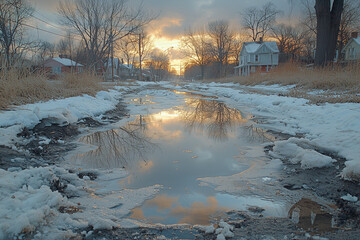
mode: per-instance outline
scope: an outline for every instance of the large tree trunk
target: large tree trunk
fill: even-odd
[[[315,65],[320,66],[324,66],[333,60],[335,55],[336,51],[337,38],[339,31],[341,16],[343,10],[344,0],[334,0],[332,8],[330,8],[330,0],[316,0],[316,5],[315,5],[317,20],[317,43],[315,61]]]

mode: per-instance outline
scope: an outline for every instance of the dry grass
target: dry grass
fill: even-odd
[[[28,71],[21,71],[14,69],[7,71],[2,71],[0,74],[0,108],[5,109],[12,105],[18,105],[53,99],[57,99],[85,94],[93,95],[98,91],[102,89],[100,77],[85,73],[81,74],[66,74],[60,80],[48,81],[46,75],[41,73],[32,73]]]
[[[101,77],[93,74],[84,72],[85,73],[77,74],[65,74],[60,80],[62,83],[62,88],[65,92],[63,93],[64,97],[75,96],[81,94],[87,94],[92,95],[98,91],[102,89],[100,82],[102,81]]]
[[[289,96],[298,97],[304,97],[318,103],[323,102],[360,102],[360,96],[358,95],[360,92],[360,63],[353,64],[346,67],[337,66],[333,66],[320,69],[309,69],[294,63],[287,63],[280,66],[267,74],[255,74],[248,77],[233,77],[219,80],[222,82],[233,82],[245,85],[256,85],[261,84],[270,85],[274,84],[287,85],[297,85],[289,94]],[[314,90],[324,90],[320,93],[315,95],[307,93]]]

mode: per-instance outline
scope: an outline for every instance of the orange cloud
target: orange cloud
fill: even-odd
[[[162,210],[171,208],[178,200],[178,198],[174,197],[170,197],[166,195],[158,195],[158,196],[152,199],[147,201],[146,204],[150,206],[156,206],[157,208]]]
[[[203,202],[194,202],[191,207],[187,208],[181,206],[175,207],[177,208],[172,209],[171,214],[175,216],[181,216],[182,218],[179,223],[196,224],[205,224],[203,225],[209,224],[210,216],[212,216],[218,214],[218,213],[227,211],[229,209],[227,209],[223,207],[219,207],[217,199],[214,197],[209,197],[207,198],[207,202],[206,206]]]
[[[157,19],[151,22],[147,28],[150,34],[156,38],[160,38],[164,37],[166,28],[175,27],[173,26],[178,27],[182,26],[182,23],[183,19],[179,18],[173,18],[166,17],[158,19]]]
[[[145,220],[144,214],[142,209],[139,207],[134,209],[133,208],[132,213],[130,217],[131,218],[139,220]]]

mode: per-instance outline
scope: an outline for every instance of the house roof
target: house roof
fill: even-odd
[[[74,62],[76,61],[70,60],[72,59],[64,58],[56,57],[54,58],[53,59],[53,60],[58,62],[65,66],[76,66],[81,67],[84,65]]]
[[[121,60],[118,58],[113,58],[114,66],[114,68],[118,68],[116,67],[119,66],[122,68],[131,69],[129,70],[133,69],[133,65],[131,64],[127,65],[129,64],[123,64]],[[112,68],[111,67],[111,64],[112,62],[110,57],[108,60],[108,67]]]
[[[360,45],[360,37],[356,38],[353,38],[354,41],[359,45]]]
[[[266,41],[262,42],[245,42],[243,45],[243,46],[247,53],[256,53],[261,47],[265,45],[268,48],[274,53],[278,53],[279,51],[277,44],[275,41]]]
[[[353,41],[360,46],[360,37],[356,37],[358,38],[351,38],[345,46],[342,51],[343,52],[345,52],[348,47],[352,42]]]

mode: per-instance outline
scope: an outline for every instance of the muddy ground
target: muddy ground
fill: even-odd
[[[294,224],[290,218],[266,218],[261,215],[261,210],[254,210],[254,214],[250,215],[243,212],[229,212],[225,220],[234,226],[235,239],[321,239],[320,236],[330,239],[360,239],[360,206],[355,203],[345,201],[340,198],[348,193],[353,195],[360,196],[359,184],[355,182],[344,181],[339,176],[341,169],[343,169],[345,160],[330,153],[324,153],[338,160],[338,167],[304,170],[297,165],[289,164],[284,160],[286,168],[280,182],[284,188],[295,191],[303,190],[310,191],[334,204],[336,228],[321,231],[321,226],[311,226],[303,222],[311,221],[310,217],[304,217],[299,224]],[[0,145],[0,168],[5,169],[19,168],[24,169],[31,167],[44,166],[60,162],[65,154],[76,147],[72,142],[80,133],[80,129],[85,127],[96,129],[104,124],[90,118],[85,118],[74,124],[61,126],[52,124],[46,119],[32,129],[25,129],[17,136],[23,139],[23,143],[17,144],[17,151]],[[108,231],[94,231],[91,235],[86,237],[82,232],[89,232],[92,228],[79,230],[77,239],[165,239],[164,237],[171,239],[216,239],[216,234],[207,234],[189,226],[183,229],[169,228],[155,228],[115,229]],[[104,114],[103,120],[110,122],[117,121],[128,116],[125,104],[120,101],[117,108]],[[291,136],[268,132],[276,139],[285,139]],[[44,138],[50,139],[49,144],[40,144]],[[270,151],[271,146],[265,150]]]

